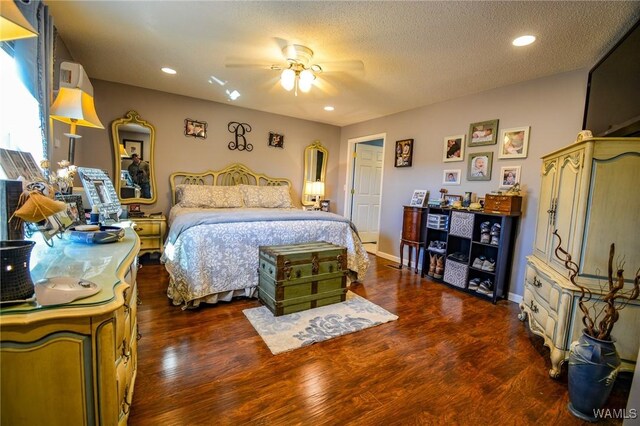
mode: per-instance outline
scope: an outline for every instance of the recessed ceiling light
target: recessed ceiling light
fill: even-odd
[[[512,45],[520,47],[522,46],[526,46],[532,44],[536,39],[536,37],[532,35],[525,35],[517,38],[512,41]]]
[[[166,73],[169,74],[175,74],[177,73],[174,69],[166,67],[163,67],[161,70]]]
[[[226,92],[231,101],[235,101],[237,98],[241,96],[241,95],[237,90],[233,90],[233,91],[226,90]]]
[[[335,108],[332,106],[325,106],[324,109],[326,111],[334,111]]]

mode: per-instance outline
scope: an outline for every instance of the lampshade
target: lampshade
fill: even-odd
[[[119,144],[119,151],[120,157],[130,157],[130,156],[125,149],[123,144]]]
[[[320,196],[320,197],[324,196],[325,191],[325,187],[324,182],[317,181],[313,182],[314,181],[308,181],[306,187],[306,195]]]
[[[71,133],[75,133],[75,126],[78,125],[88,127],[103,129],[104,127],[100,121],[95,110],[94,100],[92,96],[80,89],[61,87],[57,96],[51,108],[50,114],[51,118],[71,125],[72,129]]]
[[[38,35],[38,33],[22,14],[15,4],[13,0],[2,0],[0,3],[0,41],[6,41],[24,38],[34,37]]]
[[[281,84],[284,89],[288,91],[291,91],[294,87],[296,75],[295,71],[292,69],[284,69],[281,75]]]

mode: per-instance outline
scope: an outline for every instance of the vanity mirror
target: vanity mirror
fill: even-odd
[[[151,124],[141,118],[136,111],[130,110],[123,118],[113,121],[111,127],[112,133],[114,160],[114,186],[122,204],[152,204],[156,202],[157,196],[157,188],[155,180],[154,152],[155,144],[155,129]]]
[[[319,141],[315,141],[314,143],[306,147],[304,153],[304,180],[301,203],[305,206],[316,205],[316,198],[322,198],[324,195],[324,185],[325,181],[328,155],[328,151]],[[315,194],[318,192],[317,187],[321,187],[322,193]],[[316,182],[322,182],[323,185],[313,184]]]

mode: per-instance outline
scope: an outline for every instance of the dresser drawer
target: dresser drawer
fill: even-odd
[[[517,213],[521,211],[521,204],[522,198],[519,196],[510,196],[500,195],[486,194],[485,201],[485,211],[495,212],[500,213]]]
[[[135,225],[134,229],[140,237],[149,236],[160,236],[161,230],[161,223],[157,222],[140,222]]]
[[[525,287],[523,302],[532,320],[532,328],[536,328],[556,344],[557,337],[556,334],[556,319],[552,317],[549,313],[548,307],[541,301],[536,299],[533,292],[527,287]]]
[[[141,238],[140,241],[140,250],[159,249],[160,249],[162,245],[160,239],[158,238]]]
[[[540,273],[536,268],[527,263],[526,270],[525,286],[529,286],[531,291],[536,294],[538,300],[546,302],[548,308],[553,315],[557,318],[558,313],[560,310],[560,288],[556,285],[554,281],[549,278],[545,275]]]

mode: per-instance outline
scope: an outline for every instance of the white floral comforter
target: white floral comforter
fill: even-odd
[[[259,246],[302,243],[312,241],[327,241],[347,248],[347,266],[359,279],[363,279],[369,264],[368,256],[356,232],[352,229],[349,221],[337,215],[323,212],[305,212],[293,209],[207,209],[185,208],[174,206],[171,211],[169,219],[170,230],[162,259],[170,276],[168,295],[176,305],[182,304],[186,307],[197,306],[202,302],[215,303],[221,300],[229,301],[236,296],[255,297],[258,283],[258,271]]]

